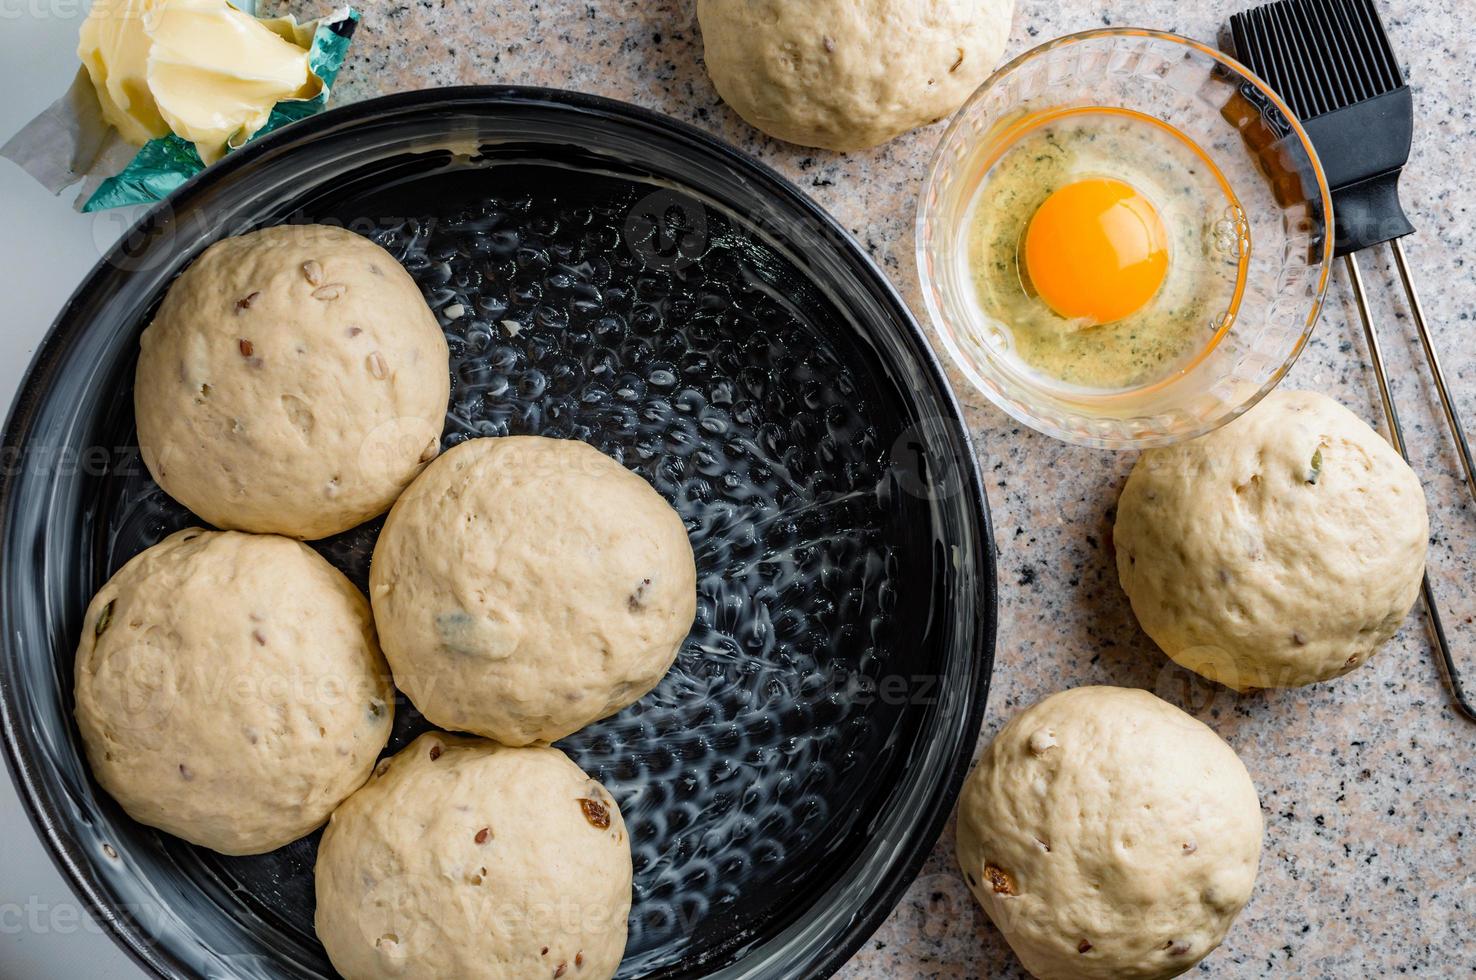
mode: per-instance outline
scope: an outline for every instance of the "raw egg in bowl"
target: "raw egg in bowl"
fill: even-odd
[[[1069,442],[1105,448],[1132,448],[1166,444],[1206,433],[1244,412],[1279,381],[1305,344],[1320,310],[1332,259],[1331,200],[1321,166],[1299,123],[1266,84],[1221,52],[1180,36],[1142,30],[1112,29],[1061,37],[1024,54],[996,72],[957,114],[938,148],[919,206],[916,257],[933,326],[961,372],[999,407],[1025,424]]]

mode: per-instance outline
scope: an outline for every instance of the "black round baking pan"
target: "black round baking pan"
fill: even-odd
[[[894,907],[942,830],[970,759],[987,694],[996,619],[994,560],[985,499],[959,410],[917,324],[877,268],[833,220],[777,175],[699,131],[648,111],[586,95],[534,88],[471,87],[409,93],[339,108],[257,140],[206,171],[145,217],[96,267],[59,315],[32,363],[6,426],[0,489],[0,706],[7,757],[33,822],[74,885],[131,955],[162,977],[320,977],[334,974],[312,931],[314,835],[261,857],[226,858],[133,823],[90,779],[71,717],[72,661],[82,613],[92,592],[131,555],[194,519],[153,484],[137,456],[131,404],[137,337],[172,278],[215,239],[286,221],[341,223],[384,244],[412,272],[444,326],[453,356],[445,441],[532,432],[586,440],[641,473],[679,509],[691,533],[699,571],[698,619],[670,675],[643,701],[560,744],[619,799],[632,833],[636,892],[623,977],[822,977],[838,969]],[[318,545],[362,585],[378,521]],[[427,726],[402,697],[391,751]]]

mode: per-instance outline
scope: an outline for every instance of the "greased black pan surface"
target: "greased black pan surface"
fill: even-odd
[[[641,473],[683,514],[699,571],[698,619],[670,675],[640,703],[559,743],[618,798],[631,831],[636,883],[624,977],[818,977],[834,972],[890,912],[943,828],[972,753],[988,687],[996,625],[994,561],[985,500],[957,407],[916,323],[874,265],[833,221],[780,177],[687,125],[620,103],[556,90],[493,87],[432,90],[355,104],[289,127],[229,156],[148,215],[94,271],[64,309],[32,364],[6,426],[0,525],[0,703],[8,758],[34,822],[61,866],[130,954],[163,976],[317,977],[334,975],[312,931],[314,836],[264,856],[228,859],[135,824],[90,780],[71,717],[72,663],[81,616],[91,593],[130,556],[194,519],[155,486],[136,456],[131,387],[138,335],[171,279],[215,239],[290,221],[341,223],[382,243],[410,269],[447,331],[453,384],[443,445],[483,436],[538,434],[586,440]],[[318,545],[362,587],[379,520]],[[402,696],[391,751],[427,726]]]

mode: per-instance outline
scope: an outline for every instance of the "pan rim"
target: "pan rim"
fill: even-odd
[[[841,967],[889,917],[931,853],[950,816],[976,747],[992,675],[997,629],[997,573],[992,524],[977,459],[958,400],[923,329],[894,286],[853,236],[820,206],[773,169],[694,126],[652,110],[605,97],[555,88],[508,85],[471,85],[403,92],[349,104],[295,123],[253,141],[195,177],[140,217],[100,259],[60,309],[27,367],[4,424],[3,451],[7,459],[22,459],[36,410],[43,403],[71,335],[77,332],[88,297],[127,273],[127,241],[176,208],[181,209],[256,161],[337,129],[405,113],[432,114],[472,106],[535,107],[595,114],[619,123],[655,129],[699,152],[714,155],[821,230],[887,311],[939,395],[936,404],[961,456],[962,495],[978,521],[978,539],[972,549],[977,571],[977,621],[970,633],[975,647],[951,655],[974,657],[976,674],[953,724],[960,726],[959,744],[949,747],[946,768],[907,839],[894,847],[884,884],[860,897],[848,922],[803,968],[808,976],[828,977]],[[133,961],[157,977],[195,976],[194,968],[118,912],[90,869],[93,859],[41,792],[44,781],[31,739],[22,737],[19,704],[9,672],[17,657],[9,604],[0,594],[0,653],[0,733],[7,765],[29,820],[68,884]],[[0,533],[10,519],[15,483],[13,466],[0,467]],[[9,582],[23,563],[7,552],[0,555],[0,589],[9,594]]]

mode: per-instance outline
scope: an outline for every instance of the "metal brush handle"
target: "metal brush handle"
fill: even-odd
[[[1456,441],[1465,472],[1468,491],[1476,495],[1471,455],[1458,412],[1451,397],[1437,356],[1429,335],[1425,318],[1408,266],[1402,243],[1394,238],[1392,246],[1406,293],[1449,425]],[[1372,360],[1391,442],[1408,463],[1409,458],[1403,432],[1389,385],[1381,347],[1374,325],[1361,272],[1352,252],[1344,256]],[[1459,672],[1453,658],[1427,571],[1422,578],[1421,591],[1432,635],[1451,695],[1460,713],[1476,722],[1476,710],[1466,696]]]
[[[1463,468],[1468,491],[1476,500],[1476,469],[1458,411],[1450,394],[1438,356],[1431,339],[1422,305],[1410,271],[1406,254],[1401,239],[1395,238],[1391,243],[1396,263],[1408,300],[1426,358],[1429,364],[1448,425],[1452,433]]]

